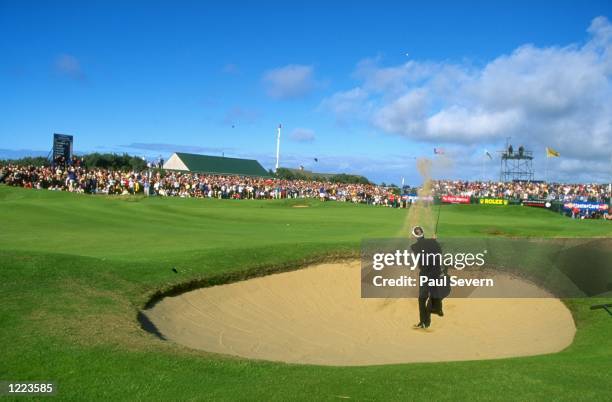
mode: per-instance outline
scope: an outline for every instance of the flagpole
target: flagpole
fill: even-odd
[[[545,169],[545,175],[544,180],[547,184],[548,181],[547,172],[548,166],[547,168],[549,156],[547,155],[546,154]]]
[[[277,134],[277,138],[276,157],[275,172],[277,172],[279,167],[280,146],[281,130],[281,124],[279,124]]]

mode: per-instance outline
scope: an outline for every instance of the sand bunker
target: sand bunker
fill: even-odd
[[[178,296],[165,298],[144,313],[167,339],[192,348],[249,358],[298,363],[329,365],[360,365],[488,359],[559,352],[573,341],[575,327],[571,314],[560,300],[552,298],[522,299],[445,299],[445,317],[432,316],[432,327],[426,331],[411,329],[412,325],[419,320],[416,299],[361,299],[360,294],[360,264],[356,261],[347,263],[321,264],[302,270],[272,275],[236,283],[191,291]],[[523,286],[534,286],[522,280]]]

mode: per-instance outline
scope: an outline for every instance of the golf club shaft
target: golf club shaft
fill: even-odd
[[[438,212],[435,226],[434,231],[434,236],[438,237],[437,236],[437,231],[440,215],[441,209],[441,205],[439,205],[438,208]]]

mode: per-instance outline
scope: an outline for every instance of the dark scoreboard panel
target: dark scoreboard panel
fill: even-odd
[[[53,142],[53,159],[62,156],[66,158],[66,161],[72,157],[73,143],[73,135],[60,134],[54,133]]]

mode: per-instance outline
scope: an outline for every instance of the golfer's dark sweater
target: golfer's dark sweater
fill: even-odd
[[[432,278],[436,278],[440,277],[441,271],[441,248],[436,239],[425,239],[424,237],[419,239],[411,246],[412,252],[416,254],[421,253],[420,274]],[[432,254],[436,254],[435,258]]]

